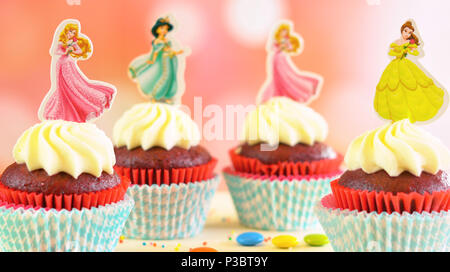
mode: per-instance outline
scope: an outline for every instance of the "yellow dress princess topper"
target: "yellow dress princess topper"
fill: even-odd
[[[422,41],[417,34],[415,24],[410,19],[401,26],[401,37],[390,45],[389,55],[395,57],[385,69],[377,86],[374,102],[374,107],[376,111],[382,118],[394,121],[405,119],[409,119],[412,123],[428,121],[439,116],[445,109],[447,105],[448,96],[446,92],[425,70],[409,59],[410,55],[417,56],[421,55]]]

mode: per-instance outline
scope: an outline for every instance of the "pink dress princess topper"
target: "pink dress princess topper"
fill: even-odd
[[[81,59],[84,60],[89,58],[93,52],[92,44],[88,38],[80,32],[81,27],[79,21],[71,19],[62,22],[58,27],[55,33],[50,53],[52,57],[51,72],[51,86],[50,90],[44,99],[39,110],[39,118],[42,120],[63,120],[77,122],[85,122],[100,116],[105,109],[109,109],[116,94],[116,88],[108,83],[90,80],[84,75],[77,65],[77,60]]]
[[[290,56],[299,54],[301,53],[303,41],[300,36],[292,31],[292,22],[285,21],[278,24],[268,42],[267,47],[268,54],[267,69],[268,77],[260,91],[257,98],[257,104],[262,103],[273,97],[280,96],[287,97],[301,103],[307,104],[317,97],[321,89],[323,80],[320,75],[309,72],[302,72],[298,70],[292,62]]]

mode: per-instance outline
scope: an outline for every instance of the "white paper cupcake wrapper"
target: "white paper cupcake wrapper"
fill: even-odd
[[[127,194],[135,200],[135,206],[125,226],[124,234],[126,238],[150,240],[165,240],[191,237],[197,235],[203,228],[210,205],[213,196],[219,183],[219,178],[216,176],[209,180],[187,184],[155,185],[150,186],[146,185],[133,185],[128,189]]]
[[[369,213],[363,212],[344,210],[337,208],[328,208],[323,205],[322,201],[318,201],[316,208],[316,213],[323,228],[330,240],[331,245],[335,251],[382,251],[386,252],[399,251],[403,252],[422,251],[450,251],[450,213],[443,211],[439,213],[435,212],[431,213],[424,212],[420,213],[415,212],[411,214],[406,212],[402,214],[396,213],[388,214],[384,212],[380,214],[373,212]],[[328,194],[326,201],[333,201],[333,197]]]
[[[230,192],[241,224],[247,227],[265,230],[295,230],[312,228],[318,224],[317,218],[314,214],[314,207],[317,201],[327,194],[331,192],[329,183],[338,176],[329,177],[315,178],[274,180],[272,179],[259,179],[252,177],[245,177],[224,172],[226,183]]]
[[[54,209],[47,210],[43,208],[38,209],[21,207],[17,208],[5,206],[0,207],[0,249],[3,251],[65,251],[80,252],[93,251],[98,252],[113,251],[118,241],[127,218],[135,202],[130,197],[125,197],[122,201],[95,208],[85,209],[62,210],[58,211]]]

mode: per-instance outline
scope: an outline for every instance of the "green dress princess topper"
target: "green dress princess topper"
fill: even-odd
[[[129,67],[129,72],[132,79],[138,83],[139,88],[144,95],[148,97],[153,101],[163,102],[173,104],[179,103],[184,90],[184,61],[183,50],[175,51],[173,48],[173,40],[168,38],[167,35],[174,27],[168,17],[158,19],[152,28],[151,32],[155,38],[152,42],[152,49],[150,53],[138,57],[132,61]]]

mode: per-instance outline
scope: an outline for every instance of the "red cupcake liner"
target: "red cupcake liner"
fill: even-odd
[[[9,203],[5,201],[0,201],[0,207],[4,207],[6,209],[13,208],[15,210],[21,208],[23,208],[24,210],[31,209],[38,210],[42,207],[37,207],[30,205],[19,204]],[[49,210],[49,208],[45,208],[45,210]]]
[[[213,158],[212,160],[205,164],[187,168],[167,169],[157,169],[135,168],[124,167],[116,165],[114,168],[119,175],[129,178],[132,185],[142,185],[146,184],[150,186],[154,184],[158,185],[167,184],[165,185],[195,182],[211,179],[214,175],[213,171],[217,163],[217,159]]]
[[[326,159],[314,161],[298,162],[280,162],[276,164],[265,164],[258,160],[258,159],[242,156],[236,153],[236,148],[232,148],[229,152],[234,169],[238,172],[241,172],[254,174],[272,176],[288,176],[311,175],[315,175],[333,173],[339,171],[344,157],[338,153],[335,159]]]
[[[385,212],[390,214],[394,212],[402,213],[405,211],[409,213],[418,212],[434,212],[448,211],[450,208],[450,190],[445,191],[421,194],[415,192],[409,193],[396,193],[380,191],[382,192],[362,190],[358,190],[342,186],[338,184],[339,178],[330,183],[334,198],[335,196],[337,208],[345,209],[380,213]]]
[[[281,176],[271,175],[273,176],[247,173],[242,172],[238,172],[231,167],[227,167],[223,169],[224,173],[231,175],[237,176],[248,179],[257,180],[268,180],[272,182],[275,181],[280,181],[289,180],[287,181],[300,180],[311,181],[313,182],[320,179],[333,179],[342,174],[342,170],[338,170],[337,172],[325,174],[309,175],[299,175]]]
[[[48,194],[22,191],[8,187],[0,183],[0,202],[4,202],[25,207],[43,208],[60,210],[64,209],[69,210],[96,207],[117,202],[123,200],[125,194],[130,184],[129,179],[122,179],[121,183],[115,187],[99,191],[79,194]]]

